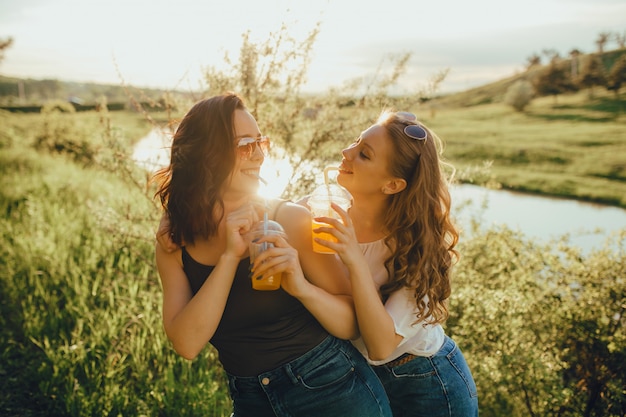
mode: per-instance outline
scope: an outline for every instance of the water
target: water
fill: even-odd
[[[153,171],[169,164],[170,154],[171,135],[166,132],[168,131],[155,128],[150,132],[135,145],[134,151],[132,157],[139,165],[151,171]]]
[[[544,197],[503,190],[492,190],[472,185],[463,185],[452,186],[451,192],[454,206],[460,207],[455,213],[460,224],[467,224],[471,218],[478,218],[484,227],[495,225],[505,225],[514,230],[519,230],[526,236],[546,241],[568,235],[571,245],[581,247],[585,252],[602,248],[608,236],[626,228],[626,210],[619,208],[572,200]]]
[[[482,226],[505,225],[514,230],[519,230],[526,236],[546,241],[568,235],[570,243],[588,252],[593,249],[602,248],[608,236],[613,233],[626,228],[626,209],[570,200],[537,196],[503,190],[491,190],[476,186],[463,184],[453,186],[451,190],[453,201],[453,215],[461,227],[468,227],[470,219],[479,219]],[[137,143],[132,158],[139,164],[152,171],[169,163],[169,154],[170,136],[163,131],[155,129]],[[286,158],[274,160],[266,160],[262,170],[262,175],[272,188],[263,189],[263,195],[279,196],[288,183],[291,171]]]

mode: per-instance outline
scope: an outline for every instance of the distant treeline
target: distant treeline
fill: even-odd
[[[97,109],[102,103],[106,103],[107,108],[112,111],[131,109],[140,105],[146,110],[158,109],[164,102],[164,97],[174,95],[184,95],[188,93],[148,88],[142,89],[129,86],[71,82],[52,79],[45,79],[41,80],[12,78],[0,76],[0,108],[12,112],[39,112],[44,104],[54,101],[62,101],[66,103],[71,103],[76,111],[85,111]]]
[[[136,109],[138,104],[144,110],[148,111],[161,109],[165,106],[155,105],[155,102],[146,102],[134,103],[126,101],[127,102],[119,102],[107,103],[106,107],[108,111],[118,111],[132,109]],[[43,105],[26,105],[22,106],[16,105],[11,106],[0,106],[0,109],[15,113],[40,113]],[[82,111],[90,111],[99,110],[101,104],[81,104],[69,101],[75,111],[79,112]],[[59,111],[63,112],[67,109],[63,106],[58,106]]]
[[[13,106],[0,106],[0,109],[16,113],[39,113],[43,106],[41,105],[31,105],[19,106],[15,105]],[[86,105],[74,103],[69,103],[74,107],[75,111],[84,111],[97,110],[100,106],[97,104],[92,104]],[[128,107],[126,103],[108,103],[106,108],[110,111],[115,111],[124,110]],[[59,107],[60,110],[63,111],[63,107]]]

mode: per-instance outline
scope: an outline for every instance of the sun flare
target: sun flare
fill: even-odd
[[[266,181],[266,185],[261,182],[258,192],[259,196],[266,198],[279,198],[286,188],[293,173],[293,169],[291,166],[287,157],[273,157],[271,156],[266,158],[262,166],[260,176]]]

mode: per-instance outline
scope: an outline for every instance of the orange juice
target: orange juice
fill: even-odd
[[[263,277],[251,278],[252,282],[252,288],[256,290],[266,291],[269,290],[276,290],[280,288],[282,273],[279,273],[269,277]]]
[[[314,219],[318,217],[326,217],[341,220],[341,216],[332,208],[331,203],[334,203],[346,211],[351,207],[352,197],[346,189],[337,184],[328,184],[327,171],[337,168],[327,167],[324,172],[325,174],[325,184],[317,187],[309,197],[307,203],[312,216],[312,230],[322,226],[331,227],[329,224],[317,222]],[[312,245],[314,252],[332,254],[336,252],[317,243],[313,240]],[[333,242],[338,242],[330,233],[318,233],[312,232],[313,239],[316,237],[325,240]]]
[[[317,233],[312,231],[312,235],[313,239],[312,243],[313,247],[313,251],[317,253],[329,253],[327,254],[337,253],[331,249],[321,245],[314,240],[315,237],[333,242],[337,242],[337,239],[332,235],[330,233],[322,232]],[[326,223],[318,222],[312,219],[312,230],[321,227],[332,227]]]
[[[258,255],[274,246],[271,242],[257,242],[264,236],[272,236],[277,235],[286,238],[283,228],[279,223],[271,220],[265,220],[257,223],[249,233],[249,237],[250,241],[249,245],[250,263],[253,264]],[[270,290],[275,290],[279,289],[281,284],[282,272],[280,272],[268,277],[254,277],[250,274],[253,289],[265,291]]]

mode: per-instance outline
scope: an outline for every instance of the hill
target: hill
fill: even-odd
[[[536,65],[523,72],[491,83],[464,91],[438,97],[434,100],[438,107],[465,107],[502,102],[508,88],[518,80],[527,80],[532,82],[535,78],[547,69],[549,65]],[[601,54],[580,54],[577,58],[577,68],[582,68],[586,60],[593,57],[599,57],[604,67],[606,73],[620,57],[626,53],[626,49],[623,48],[605,52]],[[557,58],[557,65],[561,66],[569,71],[572,66],[572,58]]]

